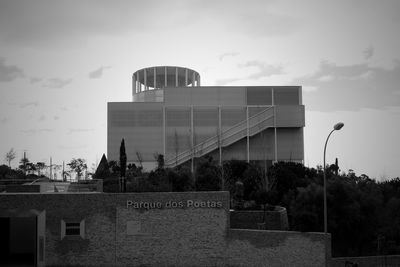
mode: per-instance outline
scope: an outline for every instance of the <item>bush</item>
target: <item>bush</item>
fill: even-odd
[[[172,191],[177,192],[192,191],[193,189],[193,184],[192,175],[190,169],[183,167],[181,168],[168,170],[168,180],[172,187]]]
[[[221,188],[221,174],[218,166],[217,166],[212,162],[212,158],[211,157],[209,158],[203,159],[199,164],[196,169],[196,181],[195,186],[197,191],[219,191]]]
[[[103,179],[103,192],[111,193],[115,193],[119,192],[119,178],[116,176],[110,176],[108,177]]]

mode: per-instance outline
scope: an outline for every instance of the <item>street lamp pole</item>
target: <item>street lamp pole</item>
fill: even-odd
[[[340,130],[344,125],[344,123],[340,122],[336,124],[335,124],[332,131],[329,134],[326,140],[324,148],[323,163],[323,171],[324,169],[323,176],[323,183],[324,195],[323,193],[324,201],[324,229],[325,249],[325,266],[328,266],[328,252],[327,254],[328,246],[328,239],[327,214],[327,196],[326,175],[326,149],[329,138],[334,131],[336,130]]]

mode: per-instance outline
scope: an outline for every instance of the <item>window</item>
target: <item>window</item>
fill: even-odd
[[[65,235],[80,235],[80,223],[74,223],[72,222],[68,223],[67,221],[65,228]]]
[[[79,237],[84,238],[85,230],[85,220],[81,220],[80,222],[76,221],[69,221],[65,222],[64,220],[61,220],[61,239],[62,239],[67,236],[68,237]]]

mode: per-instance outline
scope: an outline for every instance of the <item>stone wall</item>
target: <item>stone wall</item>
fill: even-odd
[[[184,192],[182,193],[137,193],[115,194],[96,193],[12,194],[0,194],[0,217],[4,209],[3,214],[25,214],[27,210],[46,211],[46,233],[45,258],[47,266],[210,266],[322,266],[324,262],[324,250],[323,235],[318,233],[307,233],[229,229],[229,192]],[[85,221],[85,238],[77,236],[61,238],[61,220],[68,221]]]
[[[94,193],[88,194],[79,193],[69,194],[56,193],[42,194],[34,194],[22,193],[20,194],[0,194],[0,210],[16,211],[15,216],[22,216],[28,210],[46,211],[46,218],[45,259],[46,265],[52,266],[75,265],[109,265],[115,263],[115,220],[116,216],[115,203],[115,196],[107,194]],[[85,218],[86,224],[85,230],[86,234],[85,239],[78,237],[66,237],[61,240],[61,220],[80,221]]]
[[[260,210],[248,211],[230,211],[230,227],[236,229],[255,229],[278,230],[289,230],[287,214],[286,208],[277,206],[273,211],[269,210],[265,211],[265,225],[261,225],[264,223],[264,211]]]
[[[243,230],[241,229],[230,229],[227,238],[226,263],[230,266],[271,266],[275,267],[282,266],[325,266],[325,260],[324,233],[305,233],[286,231]],[[330,256],[330,247],[328,254]]]
[[[23,185],[11,184],[5,186],[5,191],[8,192],[12,193],[23,192],[37,192],[39,193],[41,189],[41,186],[39,185]]]
[[[348,257],[332,258],[332,260],[331,267],[357,266],[360,267],[381,267],[400,266],[400,255],[389,255],[385,256],[379,256],[357,257]]]
[[[177,266],[207,266],[222,265],[224,261],[223,257],[225,236],[229,225],[229,219],[227,215],[229,204],[229,194],[225,192],[186,192],[184,193],[145,193],[132,195],[128,198],[124,195],[118,195],[117,214],[117,262],[122,265]],[[159,203],[162,208],[142,209],[133,208],[135,203],[142,203],[155,203],[153,207]],[[201,205],[210,206],[215,202],[215,207],[201,207]],[[221,203],[221,207],[216,207],[217,201]],[[127,207],[127,200],[131,201]],[[194,207],[196,202],[200,206]]]

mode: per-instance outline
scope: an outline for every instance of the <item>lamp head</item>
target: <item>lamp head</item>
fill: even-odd
[[[335,129],[333,130],[340,130],[344,125],[344,123],[340,122],[336,124],[335,124],[333,128]]]

